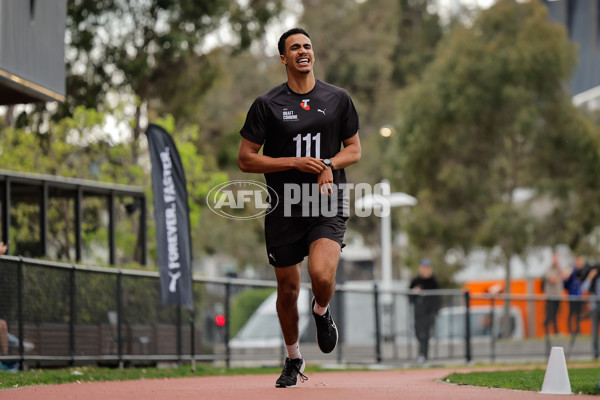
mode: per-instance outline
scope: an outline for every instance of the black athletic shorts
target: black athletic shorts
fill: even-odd
[[[286,217],[267,215],[265,218],[265,235],[267,252],[270,264],[276,267],[284,267],[294,265],[300,263],[309,253],[309,245],[314,241],[321,238],[327,238],[336,241],[342,249],[345,245],[343,242],[346,227],[345,223],[348,217],[337,216],[333,217]]]

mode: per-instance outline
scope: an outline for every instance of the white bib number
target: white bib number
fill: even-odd
[[[296,135],[293,139],[296,143],[296,157],[304,157],[302,156],[320,158],[320,132],[313,136],[311,133],[309,133],[303,136],[300,134]],[[314,157],[312,154],[312,142],[314,142]],[[306,148],[305,149],[305,155],[302,154],[302,147]],[[303,147],[302,142],[305,142]]]

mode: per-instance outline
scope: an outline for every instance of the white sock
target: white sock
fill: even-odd
[[[313,311],[318,315],[322,316],[326,313],[328,305],[324,306],[326,307],[321,307],[315,300],[314,308],[313,306]]]
[[[297,342],[291,345],[286,345],[287,352],[288,354],[288,358],[293,359],[303,358],[302,357],[302,356],[299,349],[299,343]]]

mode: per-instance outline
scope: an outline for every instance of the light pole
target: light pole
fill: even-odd
[[[391,193],[390,185],[388,180],[384,179],[379,185],[379,193],[368,194],[360,198],[355,201],[355,208],[363,210],[375,210],[377,215],[381,218],[381,279],[382,287],[386,289],[391,288],[392,276],[392,252],[391,207],[412,206],[417,205],[417,198],[401,192]]]
[[[388,180],[384,179],[376,187],[379,193],[367,194],[355,201],[355,212],[366,210],[374,210],[376,215],[381,218],[381,282],[380,286],[382,289],[381,303],[383,312],[382,318],[384,337],[395,338],[394,332],[393,315],[393,294],[391,293],[392,285],[392,241],[391,218],[391,207],[412,206],[417,205],[417,199],[405,193],[397,192],[392,194]]]

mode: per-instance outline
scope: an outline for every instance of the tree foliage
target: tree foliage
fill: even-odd
[[[557,220],[566,221],[563,207],[568,204],[560,198],[570,198],[569,215],[589,215],[591,208],[581,203],[577,192],[589,193],[593,199],[600,192],[589,187],[590,173],[600,167],[597,145],[589,125],[572,105],[563,85],[571,74],[575,60],[575,49],[562,27],[549,21],[546,8],[538,2],[521,3],[513,0],[500,0],[488,10],[483,11],[471,26],[456,27],[440,44],[433,61],[423,74],[423,78],[406,93],[402,107],[403,118],[396,144],[396,164],[401,172],[396,178],[399,185],[419,198],[409,230],[412,238],[419,247],[442,254],[449,249],[460,249],[464,254],[474,247],[500,247],[507,265],[512,255],[523,254],[529,246],[552,244],[569,233],[556,225],[550,227],[545,215],[534,218],[542,201],[556,201],[552,211],[561,215]],[[537,194],[533,199],[522,201],[515,196],[522,188],[534,188]],[[587,162],[584,166],[578,164],[583,150]],[[549,230],[560,235],[541,235]],[[582,220],[577,220],[580,233]]]
[[[19,120],[21,126],[34,124],[36,132],[43,130],[43,122],[51,115],[55,120],[72,115],[77,106],[103,109],[104,100],[109,93],[128,94],[137,98],[135,123],[132,136],[137,140],[141,131],[140,122],[141,115],[140,105],[153,99],[163,105],[162,111],[167,113],[176,108],[169,109],[170,100],[186,85],[186,93],[196,97],[209,87],[212,80],[212,73],[191,75],[203,62],[204,48],[208,45],[207,38],[219,28],[229,25],[238,42],[234,44],[238,50],[247,48],[254,39],[261,36],[267,23],[282,10],[282,0],[254,0],[242,4],[234,0],[215,0],[207,1],[185,0],[100,0],[69,0],[67,7],[66,59],[67,63],[67,99],[54,110],[44,105],[38,106],[32,115],[23,114]]]
[[[50,122],[48,132],[42,138],[24,130],[9,128],[4,129],[1,149],[0,168],[28,172],[42,171],[47,174],[139,186],[144,187],[149,204],[148,239],[154,238],[154,227],[152,215],[152,197],[148,156],[143,164],[133,162],[130,157],[130,144],[126,142],[112,143],[111,135],[105,130],[105,115],[95,110],[77,107],[73,116],[64,118],[57,122]],[[227,180],[227,174],[206,168],[205,161],[208,157],[199,154],[194,144],[198,135],[198,126],[184,126],[179,130],[171,132],[176,142],[186,171],[192,228],[194,236],[201,236],[205,230],[199,223],[206,194],[214,186]],[[74,249],[74,223],[72,219],[73,199],[52,198],[49,204],[49,234],[51,251],[60,259],[73,259]],[[105,248],[107,243],[107,226],[101,222],[102,211],[107,209],[107,203],[99,199],[85,199],[84,204],[83,236],[86,247],[84,254],[92,254],[94,245]],[[11,242],[20,243],[21,247],[13,249],[21,254],[22,246],[38,239],[38,204],[15,204],[11,211],[14,238]],[[117,204],[117,239],[121,265],[134,260],[134,250],[139,239],[137,221],[129,216],[126,200]],[[171,117],[155,121],[172,130],[175,124]],[[90,258],[86,260],[96,263],[106,263],[108,259]],[[156,255],[154,241],[150,240],[149,250],[151,255]]]
[[[397,105],[395,99],[399,90],[419,77],[424,67],[431,61],[434,49],[441,36],[441,27],[436,14],[429,11],[430,0],[407,1],[403,0],[371,0],[363,2],[336,0],[324,4],[317,0],[304,0],[304,12],[301,22],[314,37],[316,65],[316,74],[322,79],[345,88],[352,96],[361,117],[361,133],[365,136],[378,131],[381,126],[397,122],[395,117]]]

